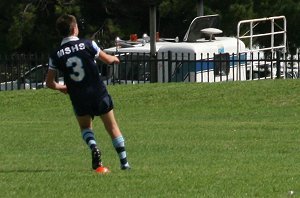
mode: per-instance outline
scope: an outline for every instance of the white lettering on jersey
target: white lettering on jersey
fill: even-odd
[[[60,57],[64,56],[66,54],[70,54],[75,52],[80,51],[85,49],[85,44],[83,43],[78,43],[80,44],[76,44],[72,46],[64,48],[58,51],[57,52],[57,56]]]

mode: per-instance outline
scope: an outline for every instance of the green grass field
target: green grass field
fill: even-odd
[[[132,167],[131,171],[119,171],[119,161],[111,142],[102,125],[99,118],[95,119],[94,126],[96,137],[102,148],[104,164],[113,171],[107,175],[99,175],[91,171],[90,153],[81,136],[67,96],[49,89],[25,91],[14,91],[0,92],[0,130],[1,134],[0,147],[0,198],[17,197],[27,198],[44,197],[155,197],[190,197],[223,198],[253,197],[272,198],[291,197],[288,191],[294,190],[294,197],[300,197],[300,82],[296,80],[270,80],[266,81],[236,82],[204,84],[182,83],[115,86],[108,87],[115,103],[115,113],[126,140],[128,158]]]

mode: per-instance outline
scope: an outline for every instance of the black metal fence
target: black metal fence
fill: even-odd
[[[100,62],[98,63],[99,69],[99,73],[106,84],[138,84],[156,82],[166,83],[169,82],[215,82],[232,81],[255,80],[282,78],[299,78],[300,62],[300,54],[293,55],[276,53],[276,54],[257,53],[225,54],[201,54],[173,53],[169,52],[158,54],[153,58],[147,53],[136,53],[116,54],[121,60],[120,64],[116,65],[106,65]],[[45,77],[48,67],[48,56],[43,54],[14,54],[12,55],[0,55],[0,81],[1,85],[0,90],[37,89],[45,87]],[[58,82],[63,83],[62,75],[58,75]]]

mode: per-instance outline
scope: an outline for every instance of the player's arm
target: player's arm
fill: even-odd
[[[105,63],[106,64],[112,64],[114,63],[119,64],[120,61],[119,61],[118,57],[110,55],[101,50],[99,53],[99,59]]]
[[[55,81],[56,74],[56,70],[52,69],[49,68],[46,76],[46,86],[51,89],[60,91],[61,92],[67,94],[67,89],[66,85],[60,84]]]

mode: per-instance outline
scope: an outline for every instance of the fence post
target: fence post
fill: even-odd
[[[150,55],[150,82],[153,83],[157,82],[158,80],[157,76],[158,74],[157,65],[157,61],[156,54],[154,55]]]
[[[280,79],[281,77],[281,66],[280,63],[281,65],[280,59],[280,55],[281,55],[279,50],[277,50],[276,53],[276,79]]]
[[[172,61],[171,63],[172,57],[172,52],[170,51],[168,51],[168,82],[172,82]]]
[[[157,63],[156,54],[156,2],[152,1],[148,2],[150,3],[150,82],[153,83],[158,81],[157,76],[158,71],[156,61]]]

